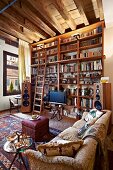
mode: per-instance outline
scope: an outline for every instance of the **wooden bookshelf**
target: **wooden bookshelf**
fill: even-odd
[[[104,26],[104,22],[100,22],[75,31],[74,31],[45,40],[39,42],[31,45],[32,56],[31,57],[31,69],[34,69],[40,65],[39,59],[38,59],[41,54],[41,48],[36,46],[38,45],[39,46],[43,44],[43,49],[45,49],[46,57],[45,55],[47,63],[42,62],[44,63],[42,64],[46,64],[46,70],[47,68],[45,80],[45,93],[46,95],[49,90],[59,90],[62,86],[67,92],[67,106],[72,107],[76,107],[81,110],[88,110],[92,108],[93,106],[93,100],[94,96],[92,91],[89,95],[81,95],[81,90],[85,89],[86,88],[90,90],[92,90],[94,82],[95,83],[99,83],[100,79],[103,75],[104,71],[104,61],[105,57],[103,53],[103,43],[104,31],[103,33]],[[35,71],[32,71],[31,81],[32,83],[33,72],[34,72],[34,78],[35,76]]]

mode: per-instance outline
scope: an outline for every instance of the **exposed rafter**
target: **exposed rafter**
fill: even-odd
[[[21,11],[21,13],[24,17],[24,15],[28,18],[26,19],[32,20],[32,22],[36,24],[36,26],[43,30],[44,31],[52,37],[56,35],[56,33],[48,27],[49,26],[45,24],[36,14],[31,11],[33,10],[30,10],[27,6],[25,2],[21,2],[21,5],[17,2],[14,7],[18,12]],[[32,6],[31,7],[32,9]]]
[[[78,10],[80,14],[83,18],[84,22],[85,25],[89,25],[89,23],[86,15],[84,11],[84,6],[82,0],[73,0],[78,9]]]
[[[76,24],[73,18],[72,18],[70,14],[67,10],[62,0],[55,0],[57,1],[52,0],[51,1],[55,6],[56,8],[59,12],[63,18],[67,23],[72,30],[76,29]]]
[[[100,20],[103,20],[104,19],[104,15],[103,10],[102,0],[96,0],[97,2],[98,7],[99,11]]]
[[[40,13],[47,21],[48,22],[54,27],[61,33],[64,33],[64,30],[55,18],[55,17],[51,15],[49,11],[45,8],[43,2],[42,4],[42,0],[37,0],[39,1],[35,0],[30,1],[32,0],[27,0],[39,13],[40,11]]]
[[[6,32],[0,29],[0,36],[4,38],[7,38],[13,41],[17,41],[17,37],[13,36]]]
[[[10,28],[8,24],[4,24],[3,21],[0,21],[0,30],[4,31],[4,32],[9,34],[10,35],[18,38],[30,43],[32,42],[32,40],[24,36],[18,32],[11,28]],[[1,25],[2,25],[2,26],[1,27]]]
[[[19,25],[31,30],[32,31],[38,32],[36,33],[39,34],[41,38],[45,38],[43,39],[47,38],[48,35],[42,30],[37,27],[36,25],[32,24],[32,22],[31,22],[27,19],[23,17],[15,10],[10,7],[11,8],[9,8],[5,11],[4,11],[3,15],[4,15],[9,18],[13,21],[17,23],[15,24],[19,24]],[[2,2],[0,0],[0,6]]]

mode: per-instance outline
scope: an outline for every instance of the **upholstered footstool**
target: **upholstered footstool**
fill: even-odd
[[[48,134],[49,132],[49,119],[43,116],[40,116],[40,119],[34,120],[23,120],[22,123],[22,133],[23,133],[30,136],[30,138],[31,136],[33,140],[37,142],[38,141],[42,141],[44,136]]]

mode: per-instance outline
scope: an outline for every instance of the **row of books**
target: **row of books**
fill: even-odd
[[[70,44],[61,46],[61,52],[67,50],[73,50],[71,49],[76,50],[77,46],[77,43],[73,43],[75,44]]]
[[[90,40],[84,41],[83,40],[80,44],[80,47],[83,47],[93,45],[102,43],[102,37],[98,37]]]
[[[31,75],[36,75],[37,73],[37,68],[31,68]]]
[[[54,78],[50,77],[47,81],[49,81],[49,85],[53,84],[57,84],[58,82],[58,80]]]
[[[94,91],[94,89],[90,87],[84,87],[81,89],[79,89],[79,92],[81,96],[92,96]]]
[[[100,33],[102,33],[102,26],[100,26],[98,27],[93,29],[87,32],[85,32],[81,34],[80,33],[80,38],[81,38],[89,36]]]
[[[94,57],[97,56],[102,56],[102,50],[97,50],[99,51],[93,51],[81,52],[80,54],[80,58]]]
[[[60,68],[60,73],[67,72],[76,72],[77,70],[77,64],[67,64],[65,65],[61,65]]]
[[[63,74],[63,73],[64,72],[60,73],[60,78],[77,78],[77,73],[67,73]]]
[[[67,98],[67,105],[70,105],[68,106],[73,105],[75,106],[75,98]]]
[[[92,78],[94,78],[102,76],[102,72],[100,71],[96,72],[90,72],[92,73],[88,72],[84,72],[80,73],[80,78],[85,78],[85,77],[89,78],[87,77]]]
[[[45,48],[53,46],[58,44],[58,43],[57,39],[56,41],[51,42],[47,44],[45,44]]]
[[[61,54],[60,58],[61,56],[61,60],[67,60],[76,59],[77,58],[77,54],[73,53],[75,54],[72,53],[70,56],[70,54],[66,55],[68,54],[64,55],[66,54]]]
[[[31,63],[34,64],[44,64],[45,62],[45,58],[41,58],[43,59],[36,59]]]
[[[58,52],[58,49],[56,48],[48,50],[46,52],[47,55],[50,55]]]
[[[57,61],[57,54],[56,56],[52,56],[51,58],[51,56],[47,58],[47,63],[48,63],[52,62]]]
[[[53,66],[47,67],[46,70],[46,74],[55,73],[57,73],[57,66],[55,65]]]
[[[83,79],[80,79],[79,83],[82,85],[91,85],[95,83],[99,83],[100,82],[100,78],[90,79],[85,79],[87,78]]]
[[[83,62],[80,64],[80,70],[83,71],[89,71],[98,70],[102,70],[102,61],[100,60],[95,60],[97,61]]]
[[[61,85],[62,84],[77,84],[77,80],[76,79],[72,80],[74,79],[64,79],[66,78],[60,80]]]
[[[76,37],[72,36],[64,39],[61,39],[61,43],[65,43],[70,42],[76,40]]]
[[[45,53],[43,52],[35,52],[34,54],[33,52],[33,57],[38,58],[40,58],[45,57]]]
[[[86,107],[93,108],[93,99],[86,99],[82,98],[81,101],[81,107]]]

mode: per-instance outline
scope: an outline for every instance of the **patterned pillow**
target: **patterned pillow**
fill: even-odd
[[[47,144],[42,144],[37,147],[38,150],[43,154],[47,156],[59,156],[57,155],[62,156],[68,156],[73,157],[76,153],[78,149],[82,146],[83,142],[83,140],[79,140],[74,142],[70,141],[65,141],[64,143],[64,139],[62,143],[61,141],[59,142],[60,141],[45,143]]]
[[[98,118],[104,113],[96,109],[91,109],[93,110],[89,110],[91,111],[86,115],[84,119],[85,119],[86,122],[92,120],[94,118]]]
[[[94,124],[96,122],[97,118],[96,117],[94,118],[93,119],[88,121],[85,125],[78,130],[78,136],[81,137],[82,137],[82,136],[88,128]]]

